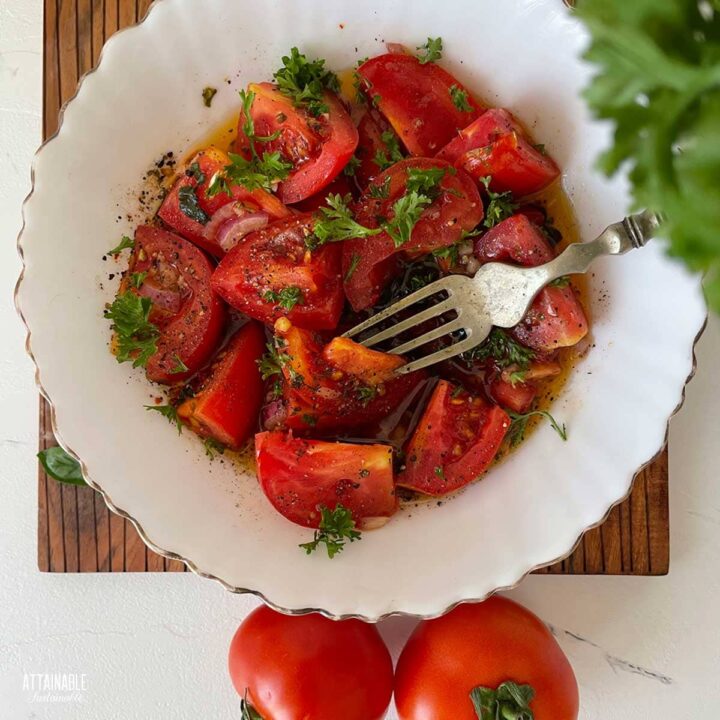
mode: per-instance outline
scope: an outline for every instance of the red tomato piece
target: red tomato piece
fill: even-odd
[[[357,71],[364,83],[365,92],[388,120],[410,153],[417,156],[431,156],[451,140],[454,134],[472,122],[484,109],[452,75],[433,62],[422,64],[412,55],[389,53],[372,58],[361,65]],[[453,101],[452,88],[457,88],[456,92],[464,93],[470,110],[460,110]]]
[[[271,720],[382,720],[391,698],[393,683],[392,660],[375,625],[356,620],[333,621],[314,613],[298,616],[290,616],[278,613],[264,605],[254,610],[242,623],[233,638],[229,653],[229,671],[234,686],[240,696],[247,699],[261,717]]]
[[[397,485],[433,496],[441,496],[457,490],[477,479],[487,468],[495,457],[510,424],[510,418],[502,409],[455,387],[442,379],[434,391],[419,423],[405,450],[406,465],[397,478]]]
[[[401,356],[369,349],[347,338],[341,337],[336,337],[323,349],[323,357],[330,364],[342,371],[352,375],[372,386],[393,380],[395,370],[407,363]]]
[[[392,448],[385,445],[359,445],[303,439],[281,432],[263,432],[255,436],[258,480],[265,494],[277,511],[290,521],[303,526],[317,528],[321,517],[320,507],[325,506],[332,511],[339,503],[349,510],[358,527],[362,529],[376,528],[396,512],[397,504],[393,479]]]
[[[263,326],[251,320],[238,330],[217,358],[207,379],[197,393],[179,406],[177,415],[200,436],[213,438],[227,447],[238,448],[248,439],[257,426],[259,412],[263,399],[264,382],[261,378],[257,363],[265,351],[265,334]]]
[[[503,379],[502,377],[494,377],[496,378],[489,382],[487,390],[490,397],[499,405],[505,408],[518,413],[524,413],[528,411],[532,405],[537,395],[537,388],[534,384],[526,382],[518,382],[512,383]]]
[[[344,197],[346,195],[353,192],[353,185],[348,177],[341,173],[334,181],[324,188],[318,193],[294,205],[292,208],[304,213],[315,212],[320,208],[327,206],[327,199],[329,195],[334,195],[338,194]]]
[[[130,262],[129,273],[147,273],[137,293],[154,301],[150,319],[162,331],[157,343],[157,352],[149,358],[146,368],[147,377],[153,381],[166,384],[181,382],[199,370],[210,358],[220,343],[224,329],[226,315],[225,307],[219,297],[212,291],[210,283],[213,267],[208,257],[195,246],[181,237],[156,227],[142,226],[135,231],[135,247]],[[175,372],[175,368],[184,364],[188,371]]]
[[[483,602],[461,605],[442,617],[420,623],[404,647],[397,665],[395,677],[395,702],[400,720],[478,720],[469,695],[475,687],[484,687],[494,690],[507,681],[530,685],[536,694],[529,705],[535,720],[577,720],[579,707],[578,687],[572,668],[559,645],[545,624],[527,609],[503,597],[495,596]],[[508,714],[502,713],[503,717],[518,716],[509,708]]]
[[[233,307],[262,322],[271,323],[280,317],[287,317],[303,327],[314,329],[333,329],[337,326],[344,302],[340,272],[341,250],[338,244],[327,244],[311,251],[304,241],[312,234],[313,216],[308,213],[272,223],[263,229],[248,235],[224,257],[213,274],[212,288]]]
[[[475,241],[474,255],[482,262],[513,262],[525,267],[531,267],[546,263],[555,258],[555,251],[539,227],[530,221],[525,214],[516,214],[499,223]]]
[[[484,113],[473,123],[464,129],[439,152],[438,156],[464,168],[472,176],[477,179],[487,176],[491,178],[490,189],[496,192],[510,191],[518,198],[538,192],[546,187],[560,175],[560,170],[553,160],[531,144],[517,120],[507,110],[493,109]]]
[[[511,332],[522,344],[541,352],[551,352],[559,348],[574,346],[588,334],[588,323],[584,311],[572,286],[548,286],[539,293],[525,317]]]
[[[215,213],[232,201],[241,201],[252,212],[266,212],[271,219],[277,219],[288,216],[291,212],[277,198],[261,189],[249,191],[239,185],[232,185],[231,190],[232,195],[222,192],[212,197],[208,195],[208,188],[216,174],[222,171],[230,162],[228,155],[217,148],[211,147],[196,154],[188,163],[186,172],[178,178],[158,211],[158,215],[165,224],[184,237],[216,257],[221,257],[225,254],[213,234],[210,220]],[[185,188],[193,188],[199,208],[205,215],[207,222],[203,223],[186,215],[181,208],[180,199],[181,191]],[[198,168],[202,182],[198,182],[198,174],[192,171],[194,167]]]
[[[251,110],[256,136],[261,137],[280,133],[278,139],[257,145],[257,152],[278,152],[294,166],[288,178],[279,184],[277,192],[280,199],[287,204],[296,203],[317,193],[337,177],[353,154],[358,142],[358,133],[349,115],[336,95],[328,90],[324,94],[324,100],[330,111],[318,117],[314,117],[296,106],[271,83],[249,84],[248,90],[256,94]],[[243,132],[244,113],[240,114],[237,147],[242,151],[249,150],[249,142]]]
[[[396,376],[391,373],[406,362],[403,358],[368,349],[347,339],[337,338],[325,347],[319,338],[312,333],[292,326],[287,320],[279,320],[274,327],[281,341],[279,351],[287,358],[283,366],[284,392],[287,413],[286,426],[293,429],[320,432],[329,431],[333,433],[372,426],[395,410],[426,376],[423,371]]]
[[[583,309],[572,286],[548,286],[539,293],[524,319],[512,332],[520,342],[540,352],[551,352],[559,348],[571,346],[580,341],[588,332],[588,323]],[[555,255],[555,251],[538,226],[529,221],[525,214],[517,214],[498,224],[476,241],[474,252],[476,257],[483,262],[497,261],[502,262],[510,261],[529,267],[549,262]]]
[[[390,152],[388,146],[382,136],[384,132],[391,132],[394,136],[394,131],[390,130],[387,125],[375,110],[367,110],[362,116],[358,125],[359,143],[355,154],[360,163],[355,172],[355,177],[359,188],[363,189],[383,170],[374,160],[379,153],[390,159]]]
[[[415,256],[457,243],[465,232],[474,229],[484,216],[483,204],[476,186],[464,172],[454,169],[446,161],[424,158],[410,158],[397,163],[376,177],[359,201],[356,211],[356,219],[362,225],[376,229],[380,223],[379,218],[392,218],[392,206],[406,191],[409,171],[413,169],[424,170],[440,168],[446,171],[439,185],[440,192],[432,204],[425,209],[414,227],[409,242],[397,248],[386,232],[370,237],[347,240],[343,244],[343,272],[345,293],[354,310],[358,311],[376,304],[384,287],[396,271],[398,262],[397,253]],[[372,197],[372,188],[388,187],[387,197]]]

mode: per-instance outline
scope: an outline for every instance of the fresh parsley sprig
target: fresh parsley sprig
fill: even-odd
[[[492,179],[490,176],[479,178],[485,187],[488,199],[488,203],[485,210],[485,217],[483,223],[486,228],[491,228],[513,215],[519,206],[513,200],[512,192],[508,191],[500,193],[493,192],[489,187]]]
[[[257,362],[262,379],[265,380],[275,375],[282,375],[282,370],[285,364],[291,360],[290,356],[274,346],[272,343],[267,343],[266,346],[267,351]]]
[[[417,56],[420,63],[425,64],[429,62],[435,62],[441,59],[443,47],[442,38],[432,38],[428,37],[427,42],[423,45],[416,48],[418,50],[423,51]]]
[[[178,434],[182,433],[182,424],[176,407],[170,404],[165,404],[163,405],[144,405],[145,409],[149,411],[153,411],[157,412],[164,417],[171,423],[176,425],[178,430]]]
[[[469,97],[467,91],[461,88],[458,85],[454,84],[450,87],[449,91],[451,99],[456,108],[462,112],[471,112],[473,109],[469,101]]]
[[[385,150],[378,150],[373,159],[375,163],[381,170],[385,170],[394,164],[404,159],[404,156],[400,146],[399,139],[393,130],[388,130],[381,133],[381,140],[385,146]]]
[[[116,256],[120,254],[124,249],[134,249],[134,240],[127,236],[123,236],[119,244],[114,248],[108,251],[106,254],[112,256]]]
[[[272,290],[267,290],[263,295],[263,299],[267,302],[271,302],[289,311],[293,309],[296,305],[303,305],[305,302],[305,298],[301,288],[294,286],[290,286],[283,289],[279,292]]]
[[[612,176],[622,167],[628,167],[635,207],[663,212],[667,217],[663,231],[670,241],[669,254],[682,259],[692,270],[705,272],[705,289],[710,306],[720,312],[720,203],[717,190],[720,167],[720,6],[717,1],[689,0],[583,0],[577,3],[577,13],[590,30],[591,41],[586,57],[598,70],[584,95],[595,115],[615,124],[614,145],[599,158],[599,169]]]
[[[353,542],[361,539],[361,533],[357,530],[351,512],[341,504],[337,504],[334,510],[330,510],[325,506],[320,506],[321,517],[319,528],[315,531],[313,540],[299,545],[308,555],[315,551],[322,544],[326,545],[327,555],[331,559],[343,550],[346,540]]]
[[[231,196],[230,185],[240,185],[250,191],[261,188],[267,192],[272,192],[276,184],[286,179],[292,169],[292,164],[284,160],[279,151],[258,153],[257,145],[270,142],[278,138],[280,134],[279,130],[269,136],[257,136],[251,110],[256,96],[254,91],[241,90],[239,94],[242,102],[243,132],[248,141],[250,152],[250,158],[234,153],[229,153],[230,163],[220,172],[213,177],[207,191],[208,196],[212,197],[222,192]]]
[[[289,56],[282,56],[283,67],[276,71],[273,76],[281,93],[290,98],[295,106],[305,108],[309,114],[316,117],[330,111],[323,95],[326,90],[339,92],[339,82],[336,75],[325,68],[325,61],[321,58],[309,62],[305,55],[299,52],[298,47],[292,47]]]
[[[114,331],[117,344],[116,359],[120,362],[132,361],[133,367],[146,366],[149,358],[157,352],[157,341],[160,335],[159,329],[149,321],[149,316],[152,305],[150,298],[140,296],[131,291],[117,295],[114,301],[104,312],[105,318],[112,321],[111,329]]]
[[[313,229],[313,235],[309,236],[306,241],[311,247],[330,242],[342,241],[347,239],[368,237],[379,234],[383,230],[379,228],[368,228],[356,222],[350,209],[352,197],[349,193],[342,197],[339,193],[326,197],[327,207],[321,207],[315,221]]]
[[[432,202],[431,198],[416,191],[410,191],[396,200],[392,207],[392,218],[383,223],[383,227],[394,243],[396,248],[402,246],[410,240],[414,228],[423,212]]]

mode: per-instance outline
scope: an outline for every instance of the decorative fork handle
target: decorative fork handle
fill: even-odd
[[[655,235],[663,220],[663,215],[645,210],[608,227],[592,242],[571,244],[555,259],[543,265],[531,268],[521,268],[495,263],[487,264],[484,268],[492,268],[491,289],[484,278],[483,267],[474,278],[485,298],[494,298],[496,302],[485,306],[495,326],[512,327],[518,324],[539,291],[549,283],[566,275],[585,273],[595,259],[602,256],[623,254],[633,249],[642,247]]]

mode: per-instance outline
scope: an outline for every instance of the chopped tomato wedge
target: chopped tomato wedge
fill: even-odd
[[[522,344],[541,352],[551,352],[559,348],[574,346],[588,334],[588,322],[583,309],[572,286],[568,285],[563,287],[557,286],[548,286],[539,293],[525,317],[511,332]]]
[[[263,400],[264,383],[261,378],[257,363],[265,351],[265,334],[263,326],[251,320],[237,331],[216,359],[205,382],[197,392],[178,407],[178,416],[202,437],[212,438],[227,447],[240,448],[257,427],[258,414]]]
[[[379,153],[390,161],[391,155],[388,145],[383,138],[383,133],[389,132],[393,135],[395,134],[381,117],[377,111],[367,110],[362,116],[358,124],[359,142],[355,155],[360,162],[355,172],[355,177],[359,188],[363,189],[383,170],[375,160]]]
[[[409,152],[417,156],[433,156],[452,139],[455,134],[474,120],[484,109],[457,79],[433,62],[422,64],[413,55],[389,53],[372,58],[361,65],[357,71],[363,82],[365,92],[391,124]],[[452,99],[460,93],[464,98],[470,110],[461,110]]]
[[[137,292],[153,301],[150,319],[162,331],[157,344],[158,351],[148,360],[146,371],[148,378],[158,383],[171,384],[187,379],[208,361],[220,343],[226,319],[225,306],[217,295],[212,291],[210,281],[214,266],[207,256],[191,243],[179,236],[155,227],[141,226],[136,230],[134,250],[130,262],[128,274],[146,273]]]
[[[392,450],[389,446],[376,444],[359,445],[303,439],[281,432],[263,432],[255,436],[258,480],[265,494],[277,511],[290,521],[306,527],[317,528],[321,517],[321,506],[333,510],[339,503],[350,511],[356,524],[361,529],[372,529],[380,526],[397,510],[397,502],[393,480]]]
[[[537,351],[550,352],[562,347],[572,346],[581,340],[588,332],[588,323],[583,309],[573,288],[569,286],[560,287],[550,285],[539,293],[522,322],[512,330],[513,334],[520,342]],[[527,267],[535,266],[551,261],[556,252],[538,226],[531,222],[526,215],[519,213],[503,221],[476,240],[474,252],[476,257],[483,262],[497,261],[502,262],[511,261]]]
[[[438,168],[446,171],[439,185],[439,195],[422,213],[414,227],[409,241],[398,248],[386,232],[370,237],[347,240],[343,244],[343,272],[345,293],[354,310],[358,311],[371,306],[377,302],[385,286],[397,269],[398,253],[413,256],[421,255],[458,242],[465,231],[472,230],[482,219],[484,211],[482,201],[474,183],[463,171],[455,169],[445,161],[425,158],[410,158],[397,163],[376,177],[357,204],[356,220],[365,227],[378,228],[382,218],[392,219],[394,202],[405,194],[410,170],[426,170]],[[387,188],[386,197],[376,197],[378,188]]]
[[[371,385],[376,385],[393,379],[395,370],[404,365],[406,361],[400,356],[381,352],[367,348],[347,338],[341,337],[336,337],[323,349],[323,357],[330,364],[342,371],[352,375]]]
[[[267,214],[270,219],[278,219],[290,215],[290,210],[277,198],[261,189],[250,191],[239,185],[231,185],[231,196],[224,192],[209,197],[208,189],[214,177],[231,163],[226,153],[213,146],[196,154],[187,165],[185,173],[178,178],[158,211],[158,215],[167,226],[216,257],[222,257],[225,252],[216,239],[217,227],[210,220],[224,206],[234,201],[239,201],[251,212],[262,212]],[[192,205],[194,196],[199,212],[187,214],[188,202]],[[185,200],[181,201],[184,192]]]
[[[559,176],[560,172],[554,161],[529,142],[522,128],[512,114],[503,109],[491,109],[484,113],[455,137],[436,155],[463,168],[476,179],[490,176],[490,189],[496,192],[511,191],[517,198],[535,193],[545,188]]]
[[[312,234],[313,218],[311,214],[303,214],[273,223],[262,229],[247,236],[224,257],[213,274],[212,283],[214,290],[233,307],[262,322],[271,323],[280,317],[286,317],[303,327],[314,329],[333,329],[337,326],[344,302],[342,283],[340,276],[341,250],[338,244],[328,244],[310,251],[304,240]]]
[[[498,376],[488,383],[487,391],[490,397],[499,405],[505,408],[518,413],[524,413],[528,411],[532,405],[537,395],[537,388],[534,384],[526,382],[517,382],[513,383],[505,380],[502,377]]]
[[[482,262],[513,262],[525,267],[531,267],[546,263],[555,258],[555,250],[537,225],[531,222],[525,214],[516,214],[499,223],[477,239],[475,243],[474,254]]]
[[[317,335],[293,326],[286,320],[279,320],[275,326],[279,340],[279,352],[283,357],[284,395],[287,412],[286,425],[293,429],[317,432],[331,431],[336,432],[373,426],[396,409],[426,376],[423,371],[396,376],[392,372],[406,362],[403,358],[368,349],[350,340],[337,338],[325,347]]]
[[[279,184],[277,192],[281,201],[287,204],[296,203],[315,194],[332,182],[343,169],[354,152],[358,142],[358,133],[347,111],[334,93],[326,90],[323,100],[329,109],[329,113],[314,117],[296,106],[271,83],[249,84],[248,90],[256,94],[251,110],[257,137],[267,137],[279,133],[278,137],[272,141],[258,144],[256,152],[279,152],[284,160],[292,164],[293,168],[288,178]],[[249,150],[249,140],[243,133],[244,115],[241,111],[237,143],[240,152]]]
[[[483,398],[471,395],[441,379],[438,384],[413,435],[406,446],[406,466],[397,477],[397,485],[433,496],[441,496],[459,489],[478,478],[488,467],[494,459],[510,424],[510,418],[500,407],[488,403]]]

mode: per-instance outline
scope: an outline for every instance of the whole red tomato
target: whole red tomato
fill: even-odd
[[[480,604],[462,605],[441,618],[421,623],[411,636],[402,652],[396,669],[395,700],[400,720],[478,720],[480,713],[475,710],[470,695],[474,688],[482,687],[494,690],[504,683],[512,682],[519,686],[529,685],[535,693],[528,705],[536,720],[576,720],[578,713],[578,688],[572,668],[550,631],[535,615],[516,603],[502,597],[494,597]],[[519,707],[512,696],[516,688],[506,685],[500,694],[500,702],[507,703],[507,709],[517,712],[528,697],[521,697]],[[488,704],[496,701],[492,693],[476,692],[478,702],[483,697]],[[487,717],[496,718],[496,708],[490,706]],[[497,714],[498,717],[525,717],[525,715]]]
[[[286,616],[262,606],[251,613],[239,627],[232,641],[229,654],[229,668],[232,681],[237,691],[266,720],[379,720],[383,718],[392,696],[393,672],[391,657],[375,626],[357,620],[331,621],[317,614]]]

